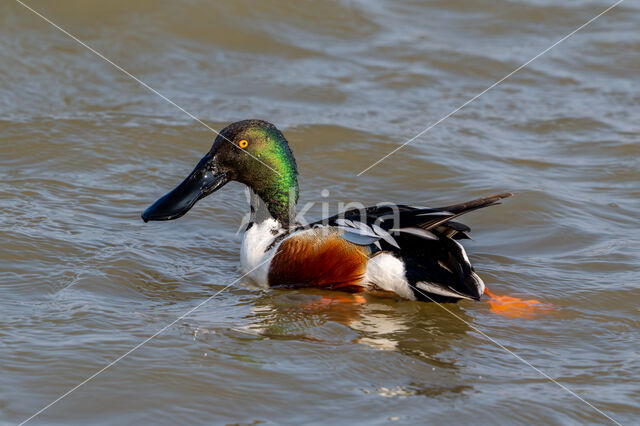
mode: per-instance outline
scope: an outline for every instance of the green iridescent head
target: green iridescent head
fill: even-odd
[[[251,188],[265,203],[271,215],[286,226],[293,217],[295,205],[298,199],[297,169],[294,157],[284,136],[273,124],[259,120],[244,120],[232,124],[223,129],[215,140],[211,149],[201,160],[189,176],[175,189],[157,201],[144,212],[142,217],[145,221],[174,219],[183,215],[200,199],[212,193],[231,180],[243,183]]]

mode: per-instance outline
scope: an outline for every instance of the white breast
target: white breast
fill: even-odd
[[[244,235],[241,250],[241,268],[243,273],[258,285],[264,287],[268,287],[268,281],[267,277],[271,258],[275,253],[280,243],[277,244],[267,252],[264,252],[277,236],[283,232],[282,227],[274,218],[269,218],[259,223],[254,223]]]

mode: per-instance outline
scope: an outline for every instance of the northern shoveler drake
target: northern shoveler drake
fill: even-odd
[[[188,212],[197,201],[216,191],[232,180],[246,184],[251,191],[250,221],[244,234],[241,251],[241,264],[248,277],[263,287],[310,287],[351,292],[372,292],[414,300],[433,301],[456,301],[462,299],[479,300],[485,289],[484,283],[475,272],[459,240],[467,238],[470,228],[454,219],[468,212],[492,205],[513,194],[505,193],[439,208],[427,208],[396,204],[350,210],[314,223],[303,225],[295,222],[295,206],[298,200],[297,166],[286,138],[273,124],[259,120],[246,120],[231,124],[220,132],[211,149],[200,161],[188,177],[177,187],[150,206],[142,215],[143,221],[176,219]]]

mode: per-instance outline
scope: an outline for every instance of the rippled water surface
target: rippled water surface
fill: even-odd
[[[329,188],[329,200],[443,205],[508,190],[518,196],[464,219],[475,230],[466,248],[480,275],[494,293],[536,299],[553,306],[551,311],[520,319],[495,314],[487,301],[442,305],[353,296],[315,291],[259,291],[241,280],[34,418],[33,424],[370,423],[374,424],[575,423],[607,424],[611,421],[480,334],[484,332],[622,424],[637,424],[640,417],[640,219],[640,31],[640,3],[627,0],[360,177],[357,173],[608,7],[608,1],[307,1],[33,1],[30,5],[216,129],[243,118],[263,118],[276,124],[290,141],[301,173],[301,203],[315,202],[309,215],[320,217],[321,189]],[[139,212],[183,178],[213,142],[211,131],[93,54],[13,0],[0,3],[0,423],[21,422],[239,277],[239,225],[248,206],[241,184],[230,184],[177,221],[143,224]]]

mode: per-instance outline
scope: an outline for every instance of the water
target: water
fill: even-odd
[[[473,326],[532,363],[623,424],[637,424],[640,413],[639,307],[640,113],[638,3],[628,0],[361,177],[360,171],[609,6],[610,2],[482,1],[457,0],[422,2],[347,1],[307,2],[106,1],[29,1],[29,4],[215,128],[246,117],[273,121],[290,140],[301,174],[301,203],[316,201],[310,216],[321,216],[322,189],[329,188],[332,201],[400,202],[438,206],[506,190],[518,193],[502,205],[466,216],[475,240],[465,243],[474,264],[493,292],[551,303],[554,310],[527,318],[504,317],[491,312],[487,301],[446,306],[370,298],[363,305],[358,298],[315,291],[261,291],[238,282],[32,420],[32,424],[321,423],[471,424],[480,423],[609,424],[605,418],[483,337]],[[17,424],[239,277],[239,226],[247,205],[241,185],[232,184],[203,201],[179,221],[143,224],[139,212],[182,179],[211,144],[214,134],[12,0],[0,4],[0,262],[0,361],[0,423]]]

